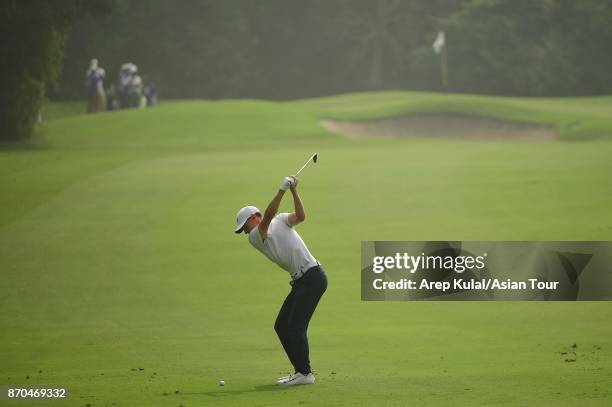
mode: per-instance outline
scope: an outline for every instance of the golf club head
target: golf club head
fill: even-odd
[[[313,162],[315,163],[317,162],[318,154],[319,153],[315,153],[313,156]]]

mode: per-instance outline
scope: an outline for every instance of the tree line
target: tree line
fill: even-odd
[[[12,45],[2,51],[3,56],[20,55],[20,67],[3,65],[2,81],[10,85],[10,93],[1,98],[2,116],[21,117],[20,123],[28,123],[45,84],[48,95],[55,99],[82,98],[84,73],[91,58],[97,58],[107,73],[107,81],[113,81],[122,63],[132,62],[157,85],[162,98],[231,98],[235,97],[289,99],[368,90],[427,90],[505,95],[544,96],[599,94],[612,93],[612,31],[608,27],[612,17],[612,2],[601,0],[241,0],[89,0],[20,1],[3,0],[1,16],[4,38],[13,38]],[[449,87],[442,87],[440,57],[432,51],[432,44],[439,30],[446,33]],[[1,126],[0,137],[6,138],[6,126]],[[20,128],[13,126],[13,134],[24,133]]]
[[[0,66],[0,140],[17,140],[30,135],[44,100],[45,89],[58,86],[57,77],[61,69],[64,56],[64,48],[69,30],[76,19],[91,15],[108,14],[116,2],[112,0],[55,0],[51,2],[44,0],[0,0],[0,11]]]

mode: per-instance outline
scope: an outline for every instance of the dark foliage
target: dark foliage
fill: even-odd
[[[0,102],[0,140],[15,140],[24,138],[30,135],[44,97],[45,84],[53,86],[62,65],[64,45],[68,28],[75,19],[86,14],[96,14],[108,12],[113,4],[113,0],[56,0],[52,1],[38,0],[19,1],[15,0],[1,0],[0,5],[0,37],[2,41],[0,48]]]

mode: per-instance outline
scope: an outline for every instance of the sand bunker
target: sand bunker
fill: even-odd
[[[484,140],[520,140],[553,141],[557,138],[554,129],[548,126],[509,122],[473,116],[468,116],[453,114],[420,114],[362,121],[320,120],[321,125],[332,132],[342,134],[354,138],[383,137],[409,137],[432,138],[471,139]]]

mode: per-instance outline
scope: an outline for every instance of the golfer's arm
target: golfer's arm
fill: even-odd
[[[296,189],[291,189],[293,197],[294,205],[295,212],[289,215],[288,222],[293,226],[304,221],[306,217],[303,205],[299,195]]]
[[[258,227],[259,231],[263,240],[266,238],[268,228],[272,220],[276,214],[285,191],[279,190],[269,204],[264,213],[263,218]]]

